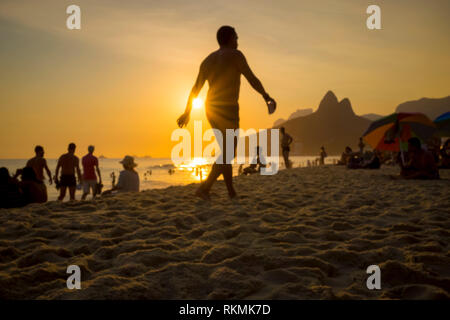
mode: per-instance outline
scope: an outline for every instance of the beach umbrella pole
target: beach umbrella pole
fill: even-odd
[[[399,147],[401,155],[402,164],[404,167],[405,163],[404,154],[403,152],[401,140],[399,142]]]

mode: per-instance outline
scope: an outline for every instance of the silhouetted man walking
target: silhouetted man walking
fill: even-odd
[[[209,88],[205,105],[206,109],[206,115],[212,128],[220,130],[222,137],[216,137],[216,140],[222,139],[221,149],[223,162],[226,164],[215,163],[206,181],[202,183],[196,193],[196,195],[204,199],[209,199],[209,192],[212,186],[219,176],[223,174],[230,199],[237,196],[232,184],[232,168],[231,163],[232,159],[227,159],[226,152],[226,129],[232,129],[234,130],[239,128],[239,106],[238,102],[240,86],[240,76],[243,74],[255,90],[261,94],[268,105],[269,109],[269,114],[274,112],[276,107],[276,103],[267,93],[258,78],[254,75],[249,66],[243,53],[237,49],[238,45],[237,41],[238,37],[236,31],[231,26],[222,26],[217,33],[217,38],[220,48],[216,51],[212,53],[202,62],[198,76],[189,96],[185,112],[177,120],[179,126],[184,127],[189,121],[190,113],[192,106],[192,102],[198,95],[206,80],[208,81]],[[236,152],[237,140],[236,136],[232,145]]]
[[[77,156],[75,156],[76,145],[74,143],[70,143],[68,147],[68,153],[62,155],[58,160],[55,174],[55,178],[60,180],[55,182],[60,184],[60,194],[58,200],[62,201],[64,198],[66,193],[66,189],[69,188],[70,200],[75,200],[75,194],[77,182],[76,180],[75,173],[77,174],[78,178],[78,182],[81,183],[82,179],[81,172],[79,166],[79,160]],[[61,168],[61,176],[62,177],[58,178],[59,171]]]

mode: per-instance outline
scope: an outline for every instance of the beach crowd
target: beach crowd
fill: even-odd
[[[0,208],[6,208],[21,207],[31,203],[45,203],[48,199],[44,173],[48,175],[48,179],[50,186],[54,183],[59,192],[58,200],[63,201],[66,195],[68,189],[70,200],[75,200],[75,194],[77,189],[82,189],[82,194],[81,199],[85,200],[87,196],[92,192],[92,199],[99,195],[113,194],[119,192],[139,192],[139,175],[135,170],[136,164],[133,157],[126,155],[121,162],[123,168],[116,184],[114,179],[110,190],[102,192],[103,184],[98,159],[94,154],[94,146],[88,146],[88,153],[81,160],[81,171],[79,158],[75,154],[76,146],[73,142],[68,145],[68,152],[60,156],[58,160],[53,178],[44,155],[44,148],[38,145],[34,148],[35,156],[28,160],[25,167],[17,170],[14,175],[10,175],[9,170],[4,167],[0,168]]]

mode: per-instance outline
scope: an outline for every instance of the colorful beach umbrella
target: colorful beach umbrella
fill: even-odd
[[[408,145],[407,140],[412,137],[416,137],[423,141],[425,141],[432,136],[436,131],[436,125],[425,115],[421,113],[395,113],[372,122],[362,137],[373,149],[400,152],[407,151]]]
[[[440,137],[450,137],[450,112],[446,112],[435,119],[434,122],[435,123],[437,127],[437,131],[435,135],[439,136]]]

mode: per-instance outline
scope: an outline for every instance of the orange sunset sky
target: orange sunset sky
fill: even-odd
[[[218,48],[215,37],[218,27],[225,24],[235,26],[239,36],[239,48],[246,56],[250,66],[268,91],[278,101],[278,110],[269,117],[263,99],[242,79],[240,104],[242,129],[271,127],[275,120],[287,117],[298,108],[316,108],[327,90],[333,90],[340,99],[348,96],[356,114],[374,113],[391,114],[399,103],[424,97],[441,97],[449,95],[450,73],[450,42],[449,1],[416,1],[412,0],[375,1],[229,0],[224,1],[206,0],[123,1],[115,0],[40,1],[0,0],[0,116],[2,123],[0,131],[0,158],[31,158],[35,144],[44,145],[48,158],[54,158],[65,152],[68,142],[74,142],[79,146],[78,154],[84,154],[89,144],[95,144],[97,156],[118,157],[128,154],[168,157],[175,142],[170,141],[171,132],[176,128],[176,119],[183,111],[202,59]],[[381,8],[382,30],[367,30],[366,25],[366,7],[377,3]],[[81,8],[81,30],[67,30],[66,25],[66,6],[77,3]],[[193,119],[205,120],[203,108],[192,112],[190,128]],[[200,96],[206,97],[206,85]]]

